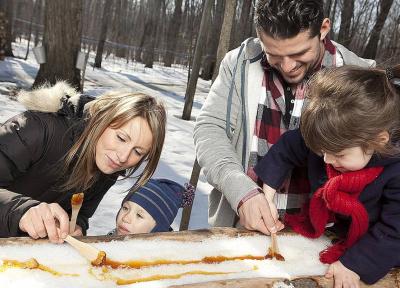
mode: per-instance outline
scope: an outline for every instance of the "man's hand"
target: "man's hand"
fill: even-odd
[[[49,240],[54,243],[62,243],[64,238],[68,235],[69,229],[69,219],[68,215],[59,204],[55,203],[50,204],[42,202],[38,205],[30,208],[21,218],[19,224],[20,230],[25,232],[29,234],[29,236],[35,239],[42,238],[48,236]],[[59,229],[57,231],[58,225]]]
[[[326,278],[331,279],[329,278],[334,278],[334,288],[360,288],[360,279],[359,275],[344,266],[340,261],[336,261],[329,266],[327,271],[325,275]]]
[[[254,196],[243,203],[238,210],[240,219],[240,224],[244,227],[249,230],[256,230],[261,232],[267,235],[269,235],[283,229],[284,225],[277,219],[277,213],[273,216],[271,213],[270,204],[267,200],[266,196],[262,192]]]

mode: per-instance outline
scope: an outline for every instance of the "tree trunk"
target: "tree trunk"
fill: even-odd
[[[5,59],[5,52],[6,34],[7,34],[6,29],[6,19],[5,14],[4,12],[0,10],[0,59],[1,61]]]
[[[354,11],[354,0],[346,0],[348,1],[344,1],[342,8],[341,15],[341,19],[340,28],[337,40],[340,43],[345,46],[348,46],[351,40],[351,36],[350,29]]]
[[[170,0],[158,0],[161,1],[160,14],[159,18],[157,25],[158,25],[158,29],[156,29],[154,58],[156,62],[161,62],[163,57],[165,53],[164,52],[166,49],[166,45],[167,25],[167,5],[166,1],[170,2],[168,1]],[[161,25],[162,22],[165,25]],[[163,51],[162,53],[160,52]]]
[[[362,57],[366,58],[375,59],[379,40],[380,36],[382,30],[388,14],[393,2],[393,0],[381,0],[380,3],[380,11],[375,24],[372,30],[371,35],[364,51],[364,53]]]
[[[103,11],[103,7],[105,6],[105,2],[104,4],[102,3],[107,1],[102,1],[94,0],[95,4],[93,6],[95,7],[91,10],[87,12],[90,12],[88,16],[90,25],[88,25],[89,27],[87,36],[90,38],[96,38],[97,34],[98,36],[100,31],[99,32],[101,26],[104,19],[103,19],[99,17],[94,17],[94,15],[101,15]],[[92,44],[88,47],[94,46],[96,46]],[[107,19],[108,21],[111,19]]]
[[[214,15],[214,19],[212,22],[212,27],[211,31],[208,36],[207,43],[205,48],[202,67],[202,71],[200,77],[205,80],[211,80],[215,68],[218,45],[217,39],[221,38],[220,37],[221,29],[223,19],[224,9],[224,4],[225,0],[216,0],[216,7]]]
[[[2,5],[4,9],[5,17],[6,21],[5,24],[6,36],[5,40],[4,49],[5,56],[11,57],[15,57],[14,56],[12,49],[12,39],[13,35],[12,30],[13,16],[14,4],[14,0],[5,0],[5,1]]]
[[[102,58],[105,42],[106,41],[108,25],[110,21],[111,10],[112,8],[113,0],[106,0],[104,6],[102,16],[102,23],[101,28],[98,45],[97,46],[97,50],[95,60],[94,67],[99,68],[101,68]]]
[[[164,58],[164,66],[167,67],[171,67],[171,65],[174,61],[174,56],[179,33],[180,25],[181,27],[182,11],[182,0],[175,0],[175,3],[174,1],[175,6],[173,16],[170,23],[167,34],[167,45],[166,52]]]
[[[125,46],[126,44],[126,33],[127,35],[126,26],[127,16],[128,2],[127,0],[122,0],[122,2],[118,1],[117,2],[121,7],[119,10],[118,19],[118,23],[117,40],[117,44],[121,46],[117,47],[116,56],[121,58],[125,58],[126,52],[127,50]]]
[[[93,23],[95,18],[97,19],[100,17],[90,17],[90,15],[96,15],[94,10],[94,6],[95,2],[92,0],[83,0],[82,22],[82,35],[89,36],[90,34],[91,27],[93,27],[94,23]],[[97,2],[101,2],[103,1],[99,1]]]
[[[328,17],[329,18],[330,13],[332,4],[332,0],[325,0],[324,3],[324,17]]]
[[[139,13],[137,18],[135,28],[136,26],[137,36],[138,34],[136,42],[135,40],[136,45],[135,56],[135,61],[138,62],[142,62],[142,51],[145,38],[146,28],[146,19],[144,1],[141,1],[140,4]]]
[[[35,0],[38,1],[38,12],[35,23],[38,25],[34,25],[34,45],[35,47],[38,46],[39,42],[39,36],[40,26],[43,22],[43,12],[44,8],[43,1],[45,0]]]
[[[251,7],[250,16],[250,20],[248,24],[248,26],[247,33],[244,35],[248,36],[245,38],[253,37],[257,37],[257,35],[254,22],[255,12],[255,2],[253,2],[253,5]]]
[[[332,29],[330,30],[329,35],[330,39],[335,39],[334,31],[333,27],[335,27],[335,21],[336,13],[337,1],[339,0],[334,0],[333,7],[330,11],[329,18],[331,21],[331,25]]]
[[[30,23],[29,27],[28,38],[28,43],[26,51],[26,54],[24,60],[27,60],[29,53],[30,49],[30,45],[32,33],[33,22],[36,14],[37,14],[37,10],[38,8],[40,9],[39,5],[38,5],[40,1],[35,1],[32,11]]]
[[[57,80],[65,80],[77,88],[80,88],[80,71],[75,67],[77,55],[80,50],[82,27],[81,17],[82,13],[82,0],[70,0],[68,1],[60,0],[45,1],[45,17],[44,46],[46,53],[46,63],[40,65],[40,68],[34,82],[33,87],[36,87],[45,83],[55,84]]]
[[[151,5],[149,5],[148,16],[146,23],[145,31],[148,30],[148,33],[145,33],[143,57],[143,62],[146,68],[153,68],[154,56],[155,40],[156,34],[158,27],[158,21],[160,14],[161,4],[161,0],[150,0]]]
[[[400,14],[394,22],[393,29],[390,29],[392,32],[388,42],[388,46],[387,48],[389,56],[390,54],[391,59],[392,65],[396,65],[398,61],[397,59],[399,59],[397,55],[400,50]]]
[[[242,6],[241,9],[240,17],[237,29],[238,32],[234,34],[230,37],[234,42],[234,45],[237,46],[248,37],[248,32],[250,24],[251,26],[250,16],[252,4],[252,1],[247,0],[243,0]],[[225,9],[225,14],[226,12],[226,7]],[[231,32],[230,30],[228,34]],[[228,0],[226,1],[229,2]]]
[[[212,81],[214,81],[218,74],[220,64],[223,58],[228,51],[229,50],[230,42],[232,35],[231,33],[235,16],[235,13],[237,0],[226,0],[225,5],[224,19],[223,22],[220,36],[219,41],[217,56],[216,66],[213,74]]]
[[[205,0],[205,4],[201,21],[200,29],[196,44],[196,48],[193,62],[193,66],[191,75],[188,84],[185,96],[185,103],[183,112],[182,119],[186,120],[190,120],[191,112],[193,104],[196,87],[201,63],[202,51],[206,37],[207,30],[209,29],[209,22],[212,0]]]
[[[138,4],[137,0],[130,2],[129,8],[127,26],[128,43],[131,47],[129,49],[129,59],[130,61],[134,61],[135,51],[135,47],[134,47],[136,43],[135,41],[137,36],[137,29],[136,22],[138,17],[138,12],[137,10]]]

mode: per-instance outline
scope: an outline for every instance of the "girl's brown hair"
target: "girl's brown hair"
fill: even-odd
[[[310,81],[307,93],[307,104],[302,112],[300,128],[306,144],[312,151],[319,154],[323,151],[337,153],[347,148],[359,146],[364,150],[372,149],[377,153],[383,155],[394,155],[400,152],[394,143],[400,134],[400,100],[399,91],[394,84],[392,77],[400,78],[400,64],[387,71],[379,69],[350,66],[322,70],[314,75]],[[391,140],[383,146],[378,136],[382,131],[388,131]]]
[[[69,178],[63,186],[64,190],[86,191],[96,180],[100,173],[95,162],[96,145],[100,137],[107,127],[118,128],[134,118],[141,117],[147,121],[152,133],[153,142],[150,150],[136,166],[129,169],[125,175],[127,177],[131,176],[140,167],[143,162],[147,161],[132,190],[134,190],[143,185],[148,181],[156,169],[161,153],[165,137],[166,119],[166,113],[163,104],[155,98],[142,93],[118,92],[111,92],[103,95],[89,103],[84,131],[68,153],[66,157],[64,172],[69,171]]]

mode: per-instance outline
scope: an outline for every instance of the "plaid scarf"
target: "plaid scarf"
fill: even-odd
[[[283,78],[277,70],[270,66],[264,53],[261,63],[264,70],[264,75],[262,84],[264,93],[258,96],[259,98],[255,127],[252,139],[247,174],[262,187],[262,183],[255,173],[254,168],[257,163],[278,140],[285,131],[295,129],[299,127],[300,117],[305,95],[305,89],[308,76],[299,84],[294,92],[291,87]],[[306,169],[295,168],[281,187],[276,194],[275,201],[279,214],[282,215],[286,212],[297,212],[308,198],[310,189]],[[316,70],[326,67],[336,67],[336,48],[330,40],[324,40],[325,51],[321,62]]]

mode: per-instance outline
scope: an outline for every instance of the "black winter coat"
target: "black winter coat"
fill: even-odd
[[[19,222],[24,213],[30,208],[43,202],[52,203],[58,203],[67,213],[71,214],[71,206],[70,201],[72,194],[80,191],[61,192],[59,188],[61,176],[60,161],[78,138],[81,129],[78,129],[77,121],[61,114],[27,111],[10,119],[0,127],[0,237],[25,236],[26,234],[19,230]],[[101,200],[110,187],[114,184],[118,176],[101,174],[99,178],[89,190],[85,192],[84,201],[78,217],[77,224],[81,226],[84,234],[88,228],[88,219],[92,216]]]

